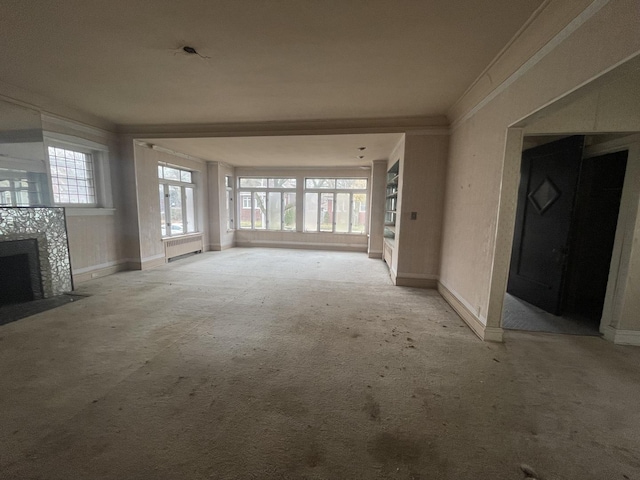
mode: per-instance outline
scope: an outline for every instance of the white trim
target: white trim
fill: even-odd
[[[440,277],[438,275],[430,274],[408,273],[397,272],[396,276],[411,279],[421,279],[436,280]]]
[[[594,0],[591,4],[570,22],[548,42],[506,79],[465,114],[454,121],[451,126],[453,131],[464,122],[470,119],[480,110],[502,93],[515,82],[523,76],[562,43],[600,10],[609,3],[609,0]]]
[[[43,136],[45,143],[49,142],[60,143],[74,147],[82,147],[101,152],[110,152],[107,146],[103,144],[85,139],[85,138],[70,135],[47,131],[43,131]]]
[[[640,134],[630,134],[630,135],[615,139],[602,143],[585,147],[583,153],[583,159],[586,159],[617,152],[628,150],[633,143],[640,143]]]
[[[139,142],[139,144],[144,146],[147,148],[174,156],[197,162],[197,163],[206,164],[207,162],[203,159],[179,152],[163,147],[154,144],[142,142]],[[186,167],[180,167],[184,169]]]
[[[96,136],[105,137],[110,137],[113,135],[110,131],[80,123],[76,121],[72,121],[46,112],[41,112],[41,118],[43,122],[47,122],[58,125],[84,133]],[[44,132],[48,134],[53,132]]]
[[[117,266],[129,263],[127,259],[120,259],[122,260],[113,261],[88,267],[76,269],[72,269],[72,275],[79,275],[90,272],[96,270]]]
[[[88,216],[111,216],[115,214],[116,208],[101,208],[97,207],[93,208],[89,207],[83,207],[65,206],[65,214],[67,217]]]
[[[473,313],[473,311],[469,303],[455,291],[449,288],[439,280],[437,290],[441,295],[479,338],[485,341],[503,342],[503,329],[499,327],[486,327],[486,319]]]
[[[418,130],[409,130],[404,134],[407,136],[439,136],[450,135],[451,131],[448,127],[446,128],[420,129]]]
[[[259,240],[246,240],[244,241],[236,241],[235,244],[238,247],[259,247],[263,246],[268,247],[297,248],[320,249],[344,249],[361,251],[366,253],[367,245],[363,244],[333,243],[302,242],[292,241],[281,241]]]
[[[640,346],[640,331],[634,330],[627,330],[617,329],[610,326],[601,326],[600,330],[603,334],[605,339],[610,341],[618,345],[625,345]]]

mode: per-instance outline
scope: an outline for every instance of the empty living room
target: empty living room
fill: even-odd
[[[334,0],[34,1],[0,0],[0,390],[0,479],[585,479],[640,479],[640,243],[640,9],[636,0],[501,0],[466,2],[439,0]]]

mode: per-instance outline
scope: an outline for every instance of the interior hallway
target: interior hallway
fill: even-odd
[[[238,248],[199,255],[150,270],[120,273],[82,284],[77,292],[91,297],[0,327],[0,474],[1,478],[187,479],[516,479],[524,477],[518,466],[526,462],[547,479],[602,478],[640,478],[639,444],[640,349],[618,346],[598,338],[509,332],[506,344],[481,343],[435,291],[392,287],[385,264],[357,253]]]

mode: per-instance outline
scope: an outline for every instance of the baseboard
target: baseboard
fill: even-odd
[[[337,251],[367,252],[367,246],[365,245],[342,244],[334,243],[293,242],[265,241],[235,241],[235,247],[248,248],[254,247],[263,248],[275,248],[298,249],[320,250]]]
[[[503,342],[503,328],[487,327],[465,304],[461,299],[439,281],[438,280],[437,285],[438,291],[445,300],[480,339],[486,341],[499,342]]]
[[[368,257],[370,258],[377,259],[381,259],[383,255],[383,252],[381,251],[370,251],[372,250],[368,251]]]
[[[640,331],[634,330],[627,330],[617,329],[610,326],[601,326],[600,330],[606,340],[608,340],[618,345],[625,345],[640,346]]]
[[[401,286],[418,288],[433,289],[437,288],[437,279],[431,278],[426,278],[408,277],[401,274],[395,275],[395,282],[394,282],[396,286]]]
[[[236,247],[234,243],[229,243],[227,244],[209,244],[208,248],[210,252],[211,251],[221,251]]]
[[[75,285],[97,278],[107,276],[118,272],[128,270],[129,266],[128,262],[124,261],[114,262],[105,266],[101,265],[80,269],[73,272],[72,273],[73,280]]]
[[[130,260],[130,270],[144,270],[156,267],[162,265],[166,263],[165,255],[163,254],[153,256],[145,258],[140,260],[136,259],[134,260]]]

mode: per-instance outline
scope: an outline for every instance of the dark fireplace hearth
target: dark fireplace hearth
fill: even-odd
[[[25,239],[12,241],[0,242],[0,305],[24,302],[43,298],[37,239]]]

